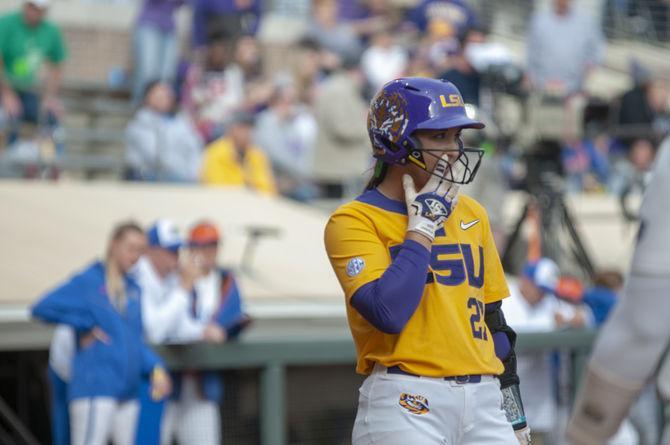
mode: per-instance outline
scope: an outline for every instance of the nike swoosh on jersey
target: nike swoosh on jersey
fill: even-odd
[[[476,219],[470,222],[466,223],[464,223],[461,219],[460,223],[460,226],[462,230],[466,230],[478,223],[480,220],[478,219]]]

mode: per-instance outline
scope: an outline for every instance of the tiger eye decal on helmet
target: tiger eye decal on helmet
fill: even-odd
[[[407,111],[407,100],[397,92],[390,93],[382,89],[372,101],[371,108],[368,117],[368,128],[375,128],[378,135],[382,135],[393,143],[397,143],[405,131],[409,121]]]

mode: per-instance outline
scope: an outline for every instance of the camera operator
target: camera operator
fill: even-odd
[[[437,77],[448,80],[456,85],[462,95],[464,102],[472,105],[479,106],[481,79],[481,75],[471,64],[466,55],[467,48],[471,42],[483,42],[485,38],[484,34],[480,31],[473,28],[466,32],[460,42],[460,50],[449,58],[448,63],[449,68]]]

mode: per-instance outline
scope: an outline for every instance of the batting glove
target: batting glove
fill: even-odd
[[[515,430],[515,434],[520,445],[531,445],[531,434],[530,427],[527,426],[523,428],[518,430]]]
[[[453,183],[443,179],[448,163],[448,155],[443,155],[435,166],[433,174],[422,189],[417,192],[412,178],[408,175],[403,175],[403,185],[408,212],[408,231],[414,231],[422,234],[432,241],[435,237],[435,233],[444,223],[451,214],[456,204],[459,185]],[[453,170],[457,170],[459,166],[455,166]]]

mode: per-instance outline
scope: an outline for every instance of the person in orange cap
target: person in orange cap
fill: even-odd
[[[216,324],[222,328],[223,341],[235,339],[249,323],[250,319],[243,311],[240,293],[231,271],[217,266],[217,260],[221,238],[218,228],[211,222],[203,221],[194,225],[190,231],[187,244],[192,256],[201,268],[200,278],[196,281],[191,296],[190,308],[191,316],[205,324]],[[174,375],[174,398],[168,405],[161,435],[162,443],[170,443],[175,437],[179,443],[216,444],[221,443],[221,434],[219,406],[223,395],[223,387],[220,374],[214,372],[191,372]]]

